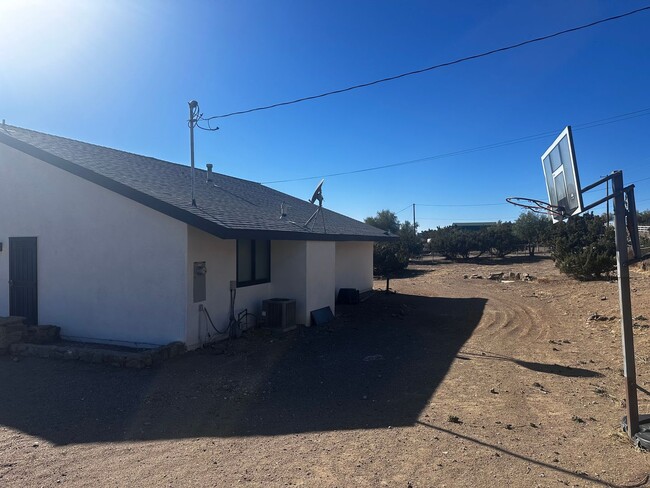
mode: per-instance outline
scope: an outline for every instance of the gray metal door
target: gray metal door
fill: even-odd
[[[9,238],[9,283],[10,315],[26,317],[28,324],[38,325],[37,272],[37,237],[21,237],[19,238]]]

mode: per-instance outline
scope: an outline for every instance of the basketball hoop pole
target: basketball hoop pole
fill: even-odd
[[[631,299],[628,248],[628,232],[629,230],[635,261],[642,259],[639,238],[633,185],[624,187],[622,170],[616,171],[583,188],[580,184],[572,137],[571,127],[567,126],[543,154],[541,159],[549,198],[549,204],[532,200],[537,207],[552,210],[562,207],[564,211],[559,215],[551,213],[554,223],[585,212],[612,199],[614,203],[614,223],[619,302],[621,314],[621,326],[627,417],[622,420],[622,428],[627,431],[629,438],[636,444],[650,449],[650,416],[645,415],[640,419],[638,407]],[[612,181],[612,193],[588,206],[583,205],[582,194],[604,183],[608,184]],[[535,210],[534,206],[521,205],[517,199],[507,199],[507,201]]]
[[[614,219],[619,297],[624,365],[627,420],[627,432],[630,439],[634,439],[635,434],[639,431],[639,420],[635,360],[631,301],[627,238],[625,199],[625,189],[623,185],[622,171],[616,171],[611,174],[612,186],[612,191],[614,199]],[[635,209],[634,203],[630,206]],[[635,218],[635,214],[629,218]]]

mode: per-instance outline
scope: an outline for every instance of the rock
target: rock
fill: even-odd
[[[609,318],[605,316],[601,315],[597,313],[594,313],[588,317],[587,321],[605,321],[609,320]]]
[[[69,349],[64,352],[63,357],[65,359],[71,360],[75,360],[79,359],[79,352],[73,349]]]
[[[132,358],[125,361],[124,366],[128,368],[142,369],[144,367],[144,363],[141,358]]]
[[[364,357],[363,361],[368,362],[381,360],[385,360],[384,359],[383,355],[379,354],[375,354],[377,355],[372,355]]]
[[[500,273],[493,273],[489,274],[488,279],[490,280],[494,280],[498,281],[502,279],[504,275],[504,273],[502,272]]]
[[[607,297],[606,296],[602,296],[601,295],[600,300],[603,301],[607,300]]]

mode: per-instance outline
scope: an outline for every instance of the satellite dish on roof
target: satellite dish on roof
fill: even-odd
[[[320,201],[319,202],[319,207],[322,207],[323,197],[322,191],[322,187],[325,179],[321,179],[321,180],[314,191],[312,196],[309,200],[313,205],[316,200]]]
[[[321,180],[314,191],[312,196],[309,200],[313,205],[315,201],[318,200],[319,206],[305,224],[305,226],[309,228],[309,224],[312,224],[310,230],[313,230],[314,222],[315,217],[320,213],[322,218],[323,226],[323,232],[326,233],[325,222],[325,218],[322,209],[322,203],[324,199],[322,192],[322,187],[325,179],[321,179]]]

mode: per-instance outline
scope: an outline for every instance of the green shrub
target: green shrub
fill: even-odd
[[[518,238],[522,241],[522,245],[528,250],[530,256],[534,256],[535,249],[548,241],[551,230],[553,225],[551,219],[545,216],[530,211],[521,214],[514,223],[513,231]]]
[[[444,256],[449,259],[465,259],[469,258],[472,252],[477,252],[482,253],[483,246],[480,231],[460,229],[453,226],[438,228],[430,233],[430,249]]]
[[[513,230],[513,224],[509,222],[504,223],[500,223],[494,226],[489,227],[484,230],[485,238],[491,254],[498,257],[504,257],[509,254],[516,251],[522,247],[522,242],[515,234]]]
[[[406,268],[409,262],[409,255],[403,251],[403,249],[399,242],[378,242],[374,244],[373,259],[373,272],[375,276],[381,276],[386,278],[386,292],[389,292],[389,280],[394,274]]]
[[[572,218],[567,221],[556,224],[553,229],[553,236],[551,240],[551,251],[557,267],[564,273],[579,279],[588,279],[599,278],[612,272],[616,266],[616,251],[613,227],[607,227],[605,221],[602,217],[586,214],[582,216]]]

